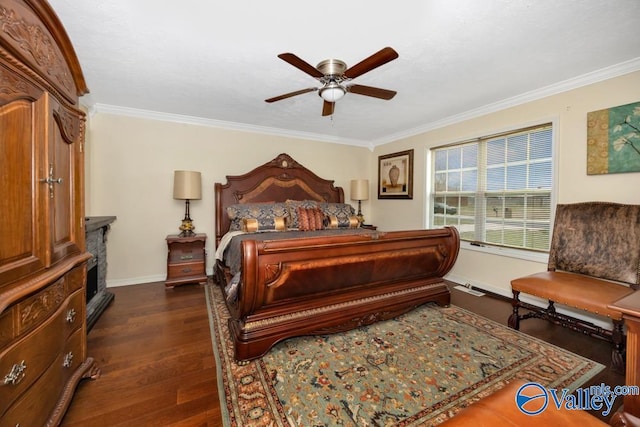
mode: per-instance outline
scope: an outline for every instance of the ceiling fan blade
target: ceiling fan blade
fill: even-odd
[[[396,94],[398,92],[389,90],[368,86],[355,84],[346,87],[346,90],[351,93],[373,97],[388,100],[392,99]]]
[[[321,78],[324,76],[323,73],[308,63],[292,53],[281,53],[278,57],[304,72],[315,78]]]
[[[345,77],[353,79],[382,65],[395,59],[400,55],[391,47],[386,47],[343,72]]]
[[[270,103],[284,99],[299,95],[306,93],[317,91],[319,89],[314,87],[315,88],[309,88],[296,91],[285,94],[271,98],[265,100],[265,102]]]
[[[334,102],[324,101],[323,105],[322,116],[327,116],[332,115],[334,111],[335,104]]]

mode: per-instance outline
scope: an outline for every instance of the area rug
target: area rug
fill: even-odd
[[[227,325],[229,315],[220,290],[216,285],[206,285],[206,291],[214,350],[218,372],[219,390],[224,425],[232,427],[289,426],[435,426],[451,417],[460,410],[516,378],[539,383],[547,387],[575,389],[602,370],[604,366],[455,306],[444,307],[428,304],[399,317],[343,333],[310,337],[293,338],[277,344],[268,354],[243,366],[235,363]]]

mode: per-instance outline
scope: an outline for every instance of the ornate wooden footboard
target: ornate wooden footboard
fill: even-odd
[[[249,240],[243,243],[242,278],[235,301],[229,301],[228,306],[231,312],[230,329],[235,345],[235,357],[239,360],[247,360],[264,355],[277,341],[294,336],[336,332],[350,329],[397,316],[427,302],[435,302],[442,305],[450,304],[450,292],[441,279],[452,267],[458,254],[459,238],[454,228],[422,230],[327,238],[322,237],[264,242]]]
[[[242,361],[263,356],[276,342],[295,336],[339,332],[397,316],[427,302],[433,302],[443,305],[449,304],[451,294],[441,278],[453,267],[459,251],[459,237],[455,228],[386,232],[370,231],[365,233],[310,237],[279,240],[244,240],[241,245],[241,277],[233,292],[225,293],[231,316],[229,323],[237,360]],[[308,179],[310,172],[282,153],[278,158],[242,176],[229,177],[226,185],[216,184],[217,224],[226,225],[217,233],[216,242],[228,229],[229,223],[224,210],[230,203],[249,203],[257,201],[285,201],[294,193],[297,201],[302,198],[322,201],[343,202],[343,191],[320,178]],[[225,288],[231,278],[230,270],[218,260],[215,276],[217,282]]]

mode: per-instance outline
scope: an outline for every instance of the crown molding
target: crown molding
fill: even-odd
[[[224,121],[199,117],[160,112],[106,104],[97,103],[87,108],[91,116],[99,113],[110,114],[161,121],[187,124],[231,130],[302,139],[347,145],[367,147],[371,149],[371,145],[369,141],[341,138],[327,135],[276,128]]]
[[[90,116],[100,113],[112,114],[147,119],[204,126],[284,137],[355,146],[365,147],[372,151],[377,146],[385,144],[489,114],[578,88],[634,72],[640,71],[640,57],[631,60],[573,78],[510,98],[478,108],[432,122],[401,132],[384,136],[371,141],[343,138],[327,135],[232,122],[175,114],[97,103],[86,106]]]
[[[373,141],[374,146],[382,145],[430,131],[459,123],[491,113],[496,112],[554,95],[634,72],[640,71],[640,57],[608,67],[535,90],[491,104],[417,127]]]

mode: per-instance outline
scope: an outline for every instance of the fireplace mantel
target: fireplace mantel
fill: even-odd
[[[90,330],[101,314],[111,302],[114,298],[113,293],[107,291],[106,281],[107,261],[106,234],[110,228],[110,224],[116,220],[116,216],[95,216],[95,217],[85,217],[85,235],[87,251],[92,254],[92,258],[88,261],[87,286],[87,330]]]
[[[116,220],[116,216],[96,216],[92,217],[85,217],[85,232],[88,233],[102,228],[107,227]]]

